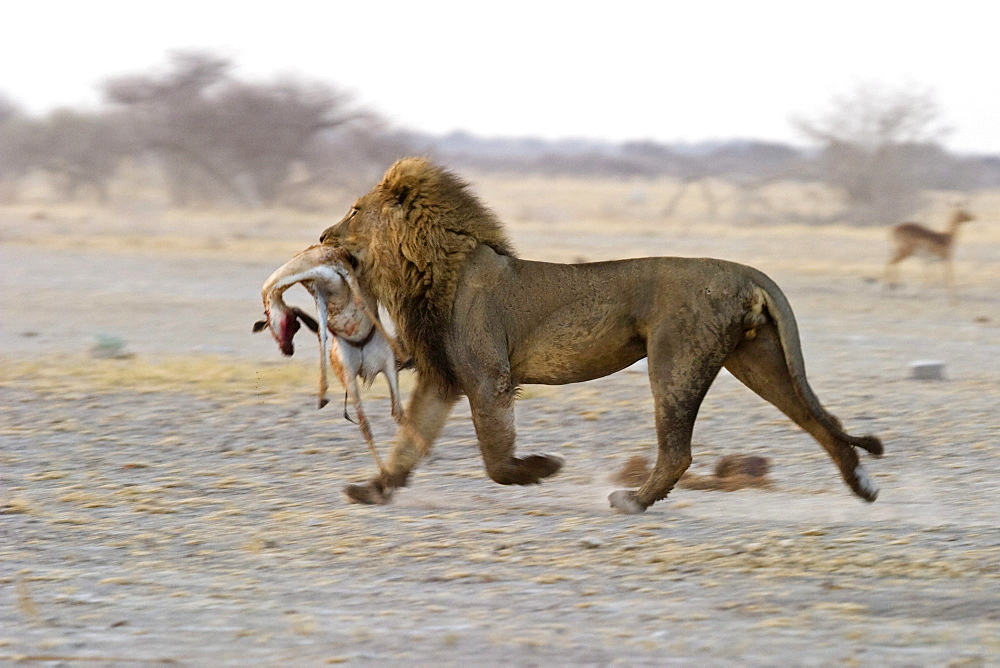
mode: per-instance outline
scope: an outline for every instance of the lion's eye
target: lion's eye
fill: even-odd
[[[359,209],[356,207],[352,207],[349,213],[348,220],[352,219],[359,213]]]

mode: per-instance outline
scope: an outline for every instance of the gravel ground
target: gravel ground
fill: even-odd
[[[520,452],[546,451],[565,457],[566,468],[553,480],[527,489],[496,486],[483,473],[466,407],[460,404],[434,452],[390,507],[347,505],[340,487],[369,476],[374,467],[355,426],[341,419],[338,405],[315,411],[314,347],[284,362],[269,339],[248,334],[259,309],[259,284],[285,257],[246,259],[237,251],[198,254],[75,248],[10,237],[0,247],[5,318],[0,323],[0,662],[61,665],[423,664],[540,665],[1000,665],[1000,426],[997,419],[1000,298],[990,280],[967,280],[960,304],[950,306],[941,291],[886,293],[860,276],[827,277],[822,271],[782,264],[764,266],[786,290],[799,318],[810,377],[819,396],[852,432],[882,435],[887,457],[864,460],[882,495],[872,506],[852,496],[817,443],[724,373],[706,399],[695,433],[695,471],[705,473],[726,453],[768,456],[774,488],[726,492],[679,489],[641,516],[617,516],[608,509],[609,478],[630,456],[654,454],[651,402],[644,373],[630,370],[599,381],[558,388],[528,387],[518,409]],[[367,395],[379,445],[387,451],[392,429],[382,381]],[[98,332],[122,336],[131,359],[96,359],[86,353]],[[907,364],[923,357],[946,361],[945,381],[911,381]],[[615,239],[580,241],[616,254]],[[720,239],[684,242],[697,254]],[[716,255],[738,259],[741,251],[733,241]],[[547,240],[519,232],[522,249]],[[748,254],[767,260],[767,239]],[[867,252],[863,240],[844,254]]]

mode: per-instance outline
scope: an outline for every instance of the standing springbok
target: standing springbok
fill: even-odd
[[[951,216],[946,230],[942,232],[933,231],[918,223],[908,222],[897,224],[891,230],[891,237],[894,247],[894,251],[886,266],[885,273],[885,281],[890,288],[897,285],[898,264],[903,260],[914,255],[920,256],[926,261],[940,261],[943,265],[943,278],[954,299],[953,274],[951,256],[958,229],[961,224],[974,220],[974,217],[962,208],[956,207]]]
[[[379,373],[384,374],[389,385],[392,415],[398,424],[403,422],[403,410],[400,402],[394,341],[384,330],[377,316],[377,307],[356,279],[350,265],[350,256],[343,249],[328,245],[314,245],[299,253],[272,274],[265,282],[261,291],[266,319],[254,323],[253,332],[269,328],[283,354],[290,356],[294,353],[293,337],[300,328],[300,320],[320,337],[320,370],[319,409],[327,404],[327,361],[331,364],[356,411],[359,427],[380,469],[382,465],[361,402],[357,380],[359,376],[369,385]],[[315,299],[320,325],[300,308],[288,306],[283,300],[282,294],[296,283],[301,283]],[[330,332],[334,339],[334,347],[330,347]]]

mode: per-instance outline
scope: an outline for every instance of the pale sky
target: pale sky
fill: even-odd
[[[334,84],[352,93],[358,102],[404,128],[436,133],[462,130],[485,136],[537,136],[546,138],[649,139],[667,142],[743,138],[805,143],[789,121],[794,115],[813,117],[827,108],[831,99],[870,81],[896,89],[907,86],[934,91],[943,122],[952,130],[943,143],[953,151],[1000,154],[1000,88],[997,83],[999,25],[989,2],[844,1],[836,3],[766,0],[731,2],[696,1],[430,0],[284,0],[280,2],[238,0],[29,0],[3,3],[0,36],[0,91],[37,114],[60,105],[96,105],[100,99],[98,83],[110,75],[151,72],[165,67],[171,49],[210,49],[235,61],[238,76],[263,79],[289,73]]]

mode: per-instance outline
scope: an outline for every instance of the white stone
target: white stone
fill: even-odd
[[[936,360],[917,360],[910,363],[911,378],[921,380],[944,380],[944,362]]]

